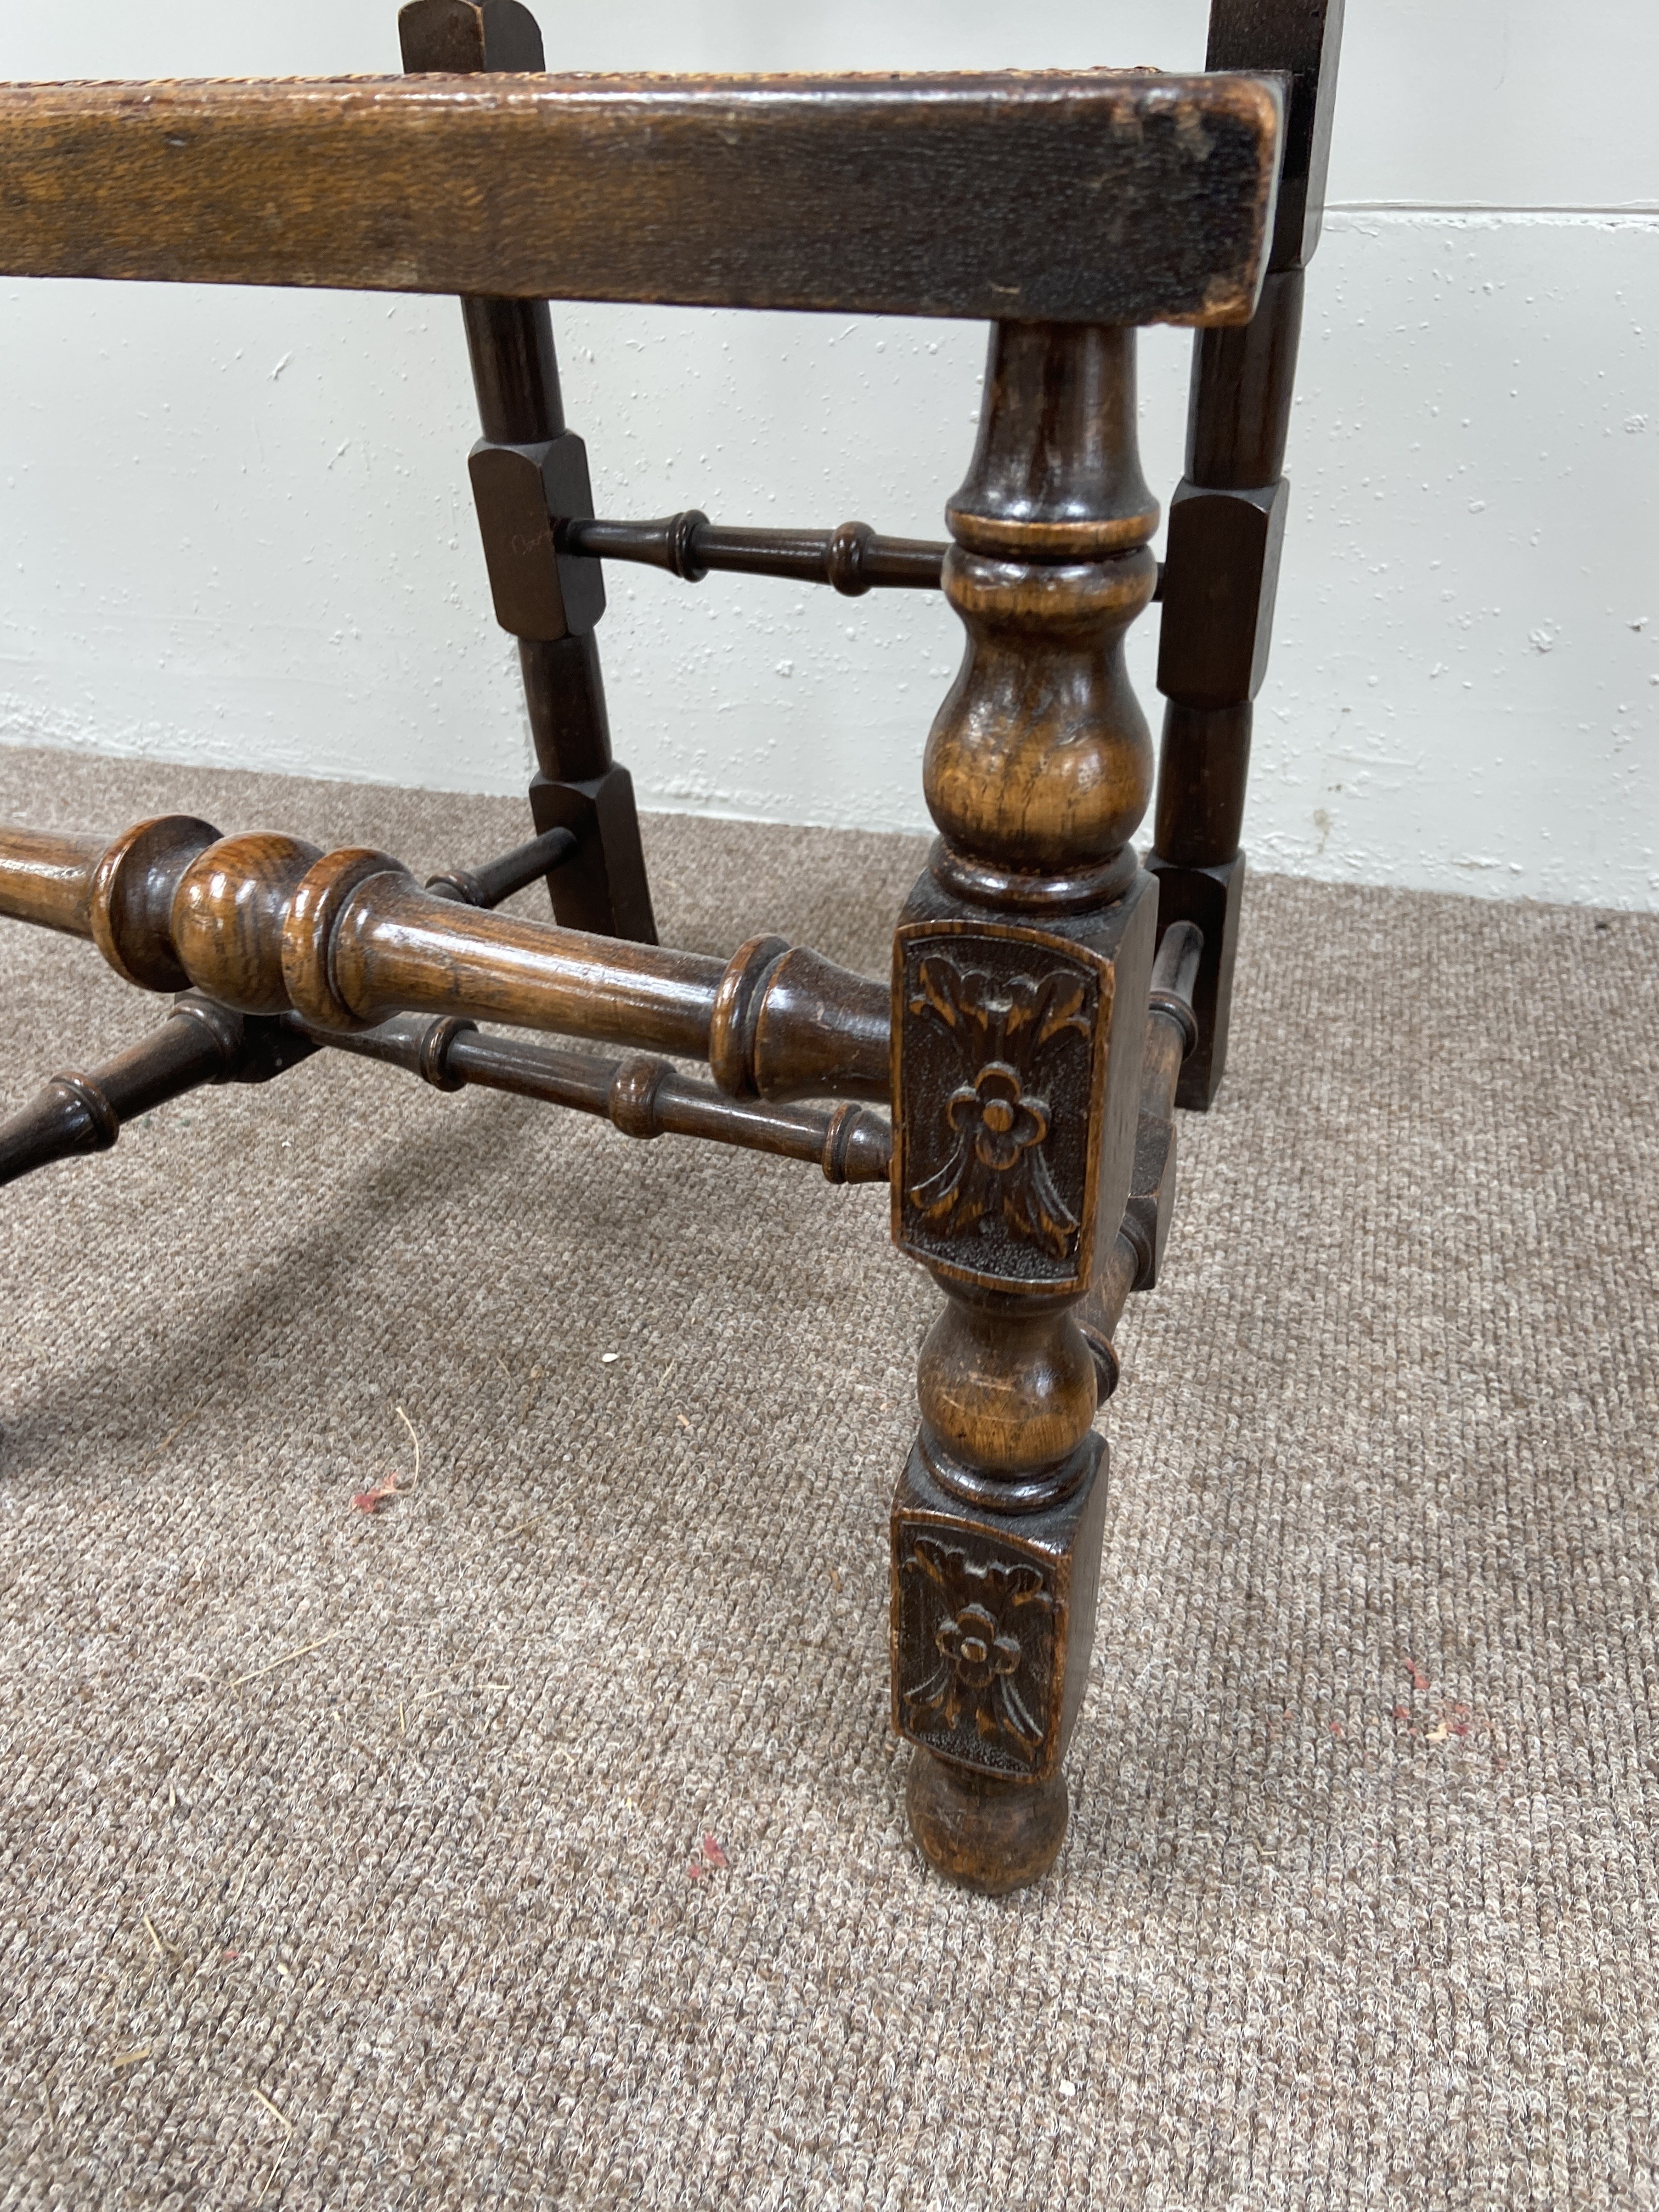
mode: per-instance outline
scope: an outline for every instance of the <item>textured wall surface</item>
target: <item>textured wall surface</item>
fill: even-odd
[[[1638,93],[1659,58],[1659,18],[1639,0],[1608,0],[1587,24],[1529,0],[1444,9],[1423,0],[1351,0],[1328,230],[1311,273],[1276,652],[1261,702],[1248,843],[1260,861],[1316,875],[1638,907],[1659,904],[1659,589],[1651,518],[1659,501],[1653,333],[1659,319],[1659,183]],[[457,314],[444,301],[0,283],[9,338],[0,359],[0,514],[9,587],[0,601],[0,739],[501,793],[522,784],[527,753],[510,649],[493,626],[463,469],[475,425]],[[638,514],[700,504],[718,520],[830,524],[856,514],[889,530],[933,535],[971,446],[983,335],[969,326],[577,307],[558,314],[570,419],[589,439],[601,508]],[[920,828],[919,753],[958,643],[945,605],[910,593],[850,602],[760,580],[711,579],[697,589],[614,567],[604,640],[618,748],[651,805],[799,821]],[[1201,63],[1205,8],[1193,0],[880,8],[865,0],[802,9],[627,0],[597,16],[543,3],[550,58],[568,67],[957,66],[1152,59],[1176,68]],[[149,21],[103,0],[53,15],[0,0],[0,76],[229,74],[394,67],[392,0],[339,0],[257,12],[180,4]],[[1188,339],[1154,332],[1144,345],[1144,438],[1150,480],[1169,488],[1179,475]],[[1136,678],[1150,700],[1153,627],[1134,644]],[[1562,100],[1565,70],[1595,95]]]

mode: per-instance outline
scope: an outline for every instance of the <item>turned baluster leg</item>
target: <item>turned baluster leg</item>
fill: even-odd
[[[656,933],[629,773],[614,762],[594,629],[605,605],[600,562],[556,550],[555,520],[593,514],[584,441],[566,428],[549,308],[544,301],[468,296],[461,303],[483,434],[469,462],[498,621],[518,639],[527,709],[538,766],[529,795],[538,833],[562,827],[576,836],[576,848],[548,878],[556,918],[565,926],[654,944]],[[515,0],[413,0],[398,15],[404,70],[449,73],[544,70],[543,41],[532,15]]]
[[[1319,236],[1342,12],[1341,0],[1215,0],[1206,65],[1212,70],[1287,70],[1291,80],[1277,217],[1267,276],[1256,315],[1249,325],[1197,332],[1190,391],[1186,476],[1170,502],[1157,684],[1166,698],[1151,870],[1159,881],[1160,930],[1180,920],[1197,923],[1206,941],[1193,1003],[1199,1038],[1182,1072],[1177,1103],[1206,1109],[1224,1075],[1244,861],[1240,844],[1255,699],[1266,672],[1288,490],[1282,475],[1302,317],[1304,267]]]
[[[1080,1705],[1091,1650],[1105,1500],[1106,1450],[1094,1429],[1097,1374],[1077,1312],[1122,1218],[1133,1161],[1158,898],[1128,844],[1151,790],[1151,738],[1122,669],[1122,635],[1150,599],[1156,570],[1146,544],[1158,517],[1135,458],[1133,331],[1077,326],[1006,324],[994,330],[978,449],[952,505],[944,587],[969,632],[965,661],[927,748],[925,795],[943,837],[902,915],[894,955],[894,1231],[899,1247],[929,1267],[947,1300],[921,1355],[919,1432],[894,1499],[891,1534],[894,1725],[916,1746],[908,1796],[913,1827],[932,1863],[967,1885],[994,1892],[1036,1880],[1058,1852],[1067,1813],[1060,1763]]]

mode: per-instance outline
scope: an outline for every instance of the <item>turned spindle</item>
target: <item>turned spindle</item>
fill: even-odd
[[[112,842],[31,830],[0,830],[0,914],[92,938],[118,975],[152,991],[196,989],[240,1013],[268,1018],[291,1008],[321,1030],[349,1034],[408,1011],[500,1023],[708,1060],[718,1085],[733,1098],[840,1097],[885,1101],[890,1085],[890,1006],[886,988],[777,937],[754,939],[728,960],[574,931],[476,907],[455,896],[455,876],[423,890],[396,859],[370,848],[319,849],[299,839],[262,831],[227,837],[195,817],[163,817],[136,825]],[[510,878],[520,855],[508,854],[501,866],[477,872],[487,886]]]
[[[448,1016],[428,1024],[405,1018],[349,1034],[306,1027],[301,1016],[289,1014],[283,1022],[309,1041],[405,1069],[441,1091],[453,1091],[474,1085],[537,1099],[608,1119],[626,1135],[644,1140],[678,1133],[817,1164],[831,1184],[886,1182],[890,1166],[891,1128],[879,1115],[852,1103],[829,1109],[735,1098],[684,1077],[664,1060],[642,1056],[619,1062],[481,1032],[471,1022]]]
[[[672,516],[643,522],[573,519],[559,526],[561,549],[646,564],[696,584],[715,571],[750,574],[825,584],[843,596],[857,598],[878,586],[937,590],[945,548],[934,543],[884,537],[862,522],[850,520],[830,531],[782,531],[715,526],[701,510],[686,510]]]
[[[1091,1640],[1105,1498],[1105,1444],[1092,1425],[1101,1384],[1076,1309],[1114,1249],[1130,1189],[1157,900],[1128,843],[1151,793],[1151,738],[1123,669],[1123,635],[1150,599],[1157,571],[1147,544],[1158,515],[1135,457],[1133,333],[1122,328],[1005,324],[994,330],[978,447],[967,481],[951,504],[944,588],[968,631],[963,666],[932,729],[924,766],[926,798],[942,838],[906,907],[895,945],[894,1231],[899,1247],[929,1267],[947,1299],[921,1354],[921,1425],[892,1510],[894,1724],[916,1745],[908,1796],[914,1831],[933,1863],[968,1887],[994,1892],[1037,1880],[1060,1849],[1067,1813],[1061,1761],[1079,1709]]]
[[[0,1186],[64,1158],[108,1150],[129,1122],[205,1085],[264,1083],[310,1056],[317,1048],[311,1040],[274,1022],[246,1018],[193,993],[180,998],[158,1029],[89,1072],[67,1071],[54,1076],[27,1105],[0,1123]]]

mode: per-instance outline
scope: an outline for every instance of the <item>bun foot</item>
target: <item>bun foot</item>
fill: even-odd
[[[1003,1894],[1036,1883],[1047,1873],[1058,1856],[1067,1823],[1068,1802],[1065,1778],[1057,1772],[1044,1783],[1030,1784],[965,1774],[918,1748],[914,1754],[906,1796],[912,1832],[931,1864],[948,1879],[969,1890],[989,1895]]]

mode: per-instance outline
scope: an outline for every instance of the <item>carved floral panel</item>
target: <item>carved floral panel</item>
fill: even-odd
[[[974,1540],[941,1534],[936,1527],[899,1524],[897,1691],[903,1732],[941,1755],[981,1770],[1022,1776],[1039,1771],[1054,1721],[1054,1601],[1044,1571],[1030,1559],[999,1555]]]
[[[1022,1285],[1071,1284],[1079,1276],[1089,1200],[1090,1122],[1101,992],[1097,969],[1046,941],[963,933],[921,933],[902,940],[900,1024],[902,1126],[898,1191],[900,1242],[907,1251],[982,1279]]]

